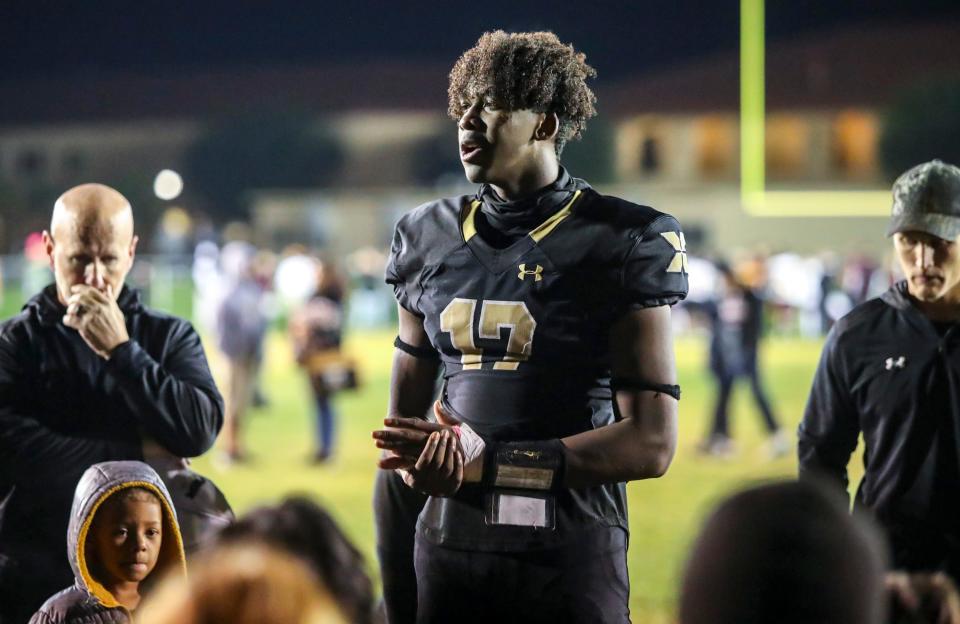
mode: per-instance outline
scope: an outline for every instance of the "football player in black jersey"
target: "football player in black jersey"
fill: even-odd
[[[416,523],[417,622],[628,622],[626,481],[663,476],[676,447],[678,398],[669,309],[687,293],[685,241],[677,220],[652,208],[601,194],[559,166],[563,145],[579,136],[594,111],[594,96],[585,81],[596,73],[574,49],[549,33],[486,33],[458,61],[450,75],[449,114],[458,124],[460,155],[468,180],[481,185],[476,194],[433,201],[405,215],[397,225],[386,276],[398,299],[400,316],[388,417],[373,437],[385,452],[379,467],[397,471],[410,488],[430,495]],[[434,379],[440,369],[444,378],[439,400],[434,403]],[[437,423],[420,418],[433,405]]]

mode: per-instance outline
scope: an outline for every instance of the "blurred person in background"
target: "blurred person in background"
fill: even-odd
[[[348,323],[352,328],[381,328],[393,322],[394,301],[391,293],[384,285],[382,279],[383,268],[387,260],[383,252],[370,246],[354,251],[347,259],[352,286],[351,290]]]
[[[870,289],[874,274],[878,269],[876,263],[863,253],[856,253],[848,257],[843,267],[840,286],[850,299],[854,306],[865,302],[870,296]]]
[[[803,481],[768,484],[742,491],[723,501],[707,519],[693,545],[683,573],[679,599],[679,624],[883,624],[887,598],[884,587],[885,551],[881,535],[865,518],[850,515],[843,499],[821,484]]]
[[[315,447],[313,462],[320,463],[327,461],[334,452],[336,421],[333,397],[338,391],[355,387],[357,383],[355,366],[341,352],[344,318],[345,283],[332,263],[317,261],[317,287],[313,295],[290,317],[289,326],[296,361],[307,373],[313,395],[315,414]]]
[[[345,535],[331,516],[321,507],[305,497],[289,497],[278,505],[257,508],[249,512],[234,524],[222,530],[217,540],[220,545],[237,545],[263,543],[292,555],[306,563],[322,586],[328,590],[349,622],[353,624],[374,624],[380,620],[375,612],[373,585],[366,572],[363,556]]]
[[[708,314],[711,332],[709,366],[717,384],[717,391],[710,434],[700,446],[702,452],[720,456],[731,455],[734,449],[729,427],[729,403],[734,383],[741,378],[747,378],[756,405],[760,412],[768,435],[771,456],[777,457],[789,452],[789,442],[778,424],[760,378],[759,367],[759,348],[763,330],[763,301],[752,288],[746,285],[724,261],[716,264],[720,278],[715,299],[702,306]]]
[[[225,286],[220,265],[220,250],[215,242],[208,240],[203,240],[198,243],[194,251],[194,256],[191,272],[194,285],[194,292],[192,309],[194,321],[202,333],[209,336],[216,336],[217,327],[216,322],[217,312],[221,303]]]
[[[274,278],[277,266],[277,257],[272,251],[262,249],[257,251],[252,261],[251,271],[254,281],[260,285],[263,296],[261,304],[261,313],[267,326],[278,316],[278,306],[276,297],[273,291]],[[263,364],[266,356],[265,349],[265,340],[262,340],[255,362],[254,381],[251,405],[258,408],[269,406],[269,399],[263,387]]]
[[[820,325],[822,334],[826,335],[838,317],[832,314],[830,302],[831,295],[837,290],[837,266],[839,261],[835,253],[827,250],[818,254],[823,266],[823,271],[820,281],[820,286],[817,309],[820,316]],[[844,313],[849,312],[849,308]]]
[[[147,598],[137,620],[139,624],[350,624],[327,591],[306,564],[298,557],[261,544],[240,544],[210,550],[191,563],[189,579],[168,578]]]
[[[247,461],[248,457],[242,436],[246,415],[252,401],[259,359],[261,358],[267,323],[264,313],[264,291],[255,273],[255,263],[256,249],[248,243],[236,241],[227,244],[222,253],[225,274],[230,284],[226,289],[217,313],[217,343],[227,362],[226,415],[224,433],[225,453],[224,458],[230,463]]]
[[[832,328],[823,350],[799,432],[799,476],[820,475],[844,493],[848,485],[847,465],[861,433],[864,441],[864,476],[857,490],[855,507],[870,509],[889,537],[895,567],[908,571],[943,570],[957,580],[960,569],[960,335],[960,168],[935,160],[909,169],[893,184],[893,207],[888,231],[905,278],[880,297],[859,305]]]
[[[199,337],[187,321],[145,308],[138,292],[123,283],[133,264],[137,242],[131,205],[118,191],[100,184],[85,184],[68,190],[55,203],[50,229],[42,237],[55,282],[31,299],[20,314],[0,324],[0,623],[24,623],[46,597],[72,582],[73,576],[64,547],[74,490],[81,475],[91,465],[105,461],[150,459],[161,456],[192,457],[204,453],[214,442],[223,422],[223,403],[212,378]]]

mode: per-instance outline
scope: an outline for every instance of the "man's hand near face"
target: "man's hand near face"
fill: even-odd
[[[89,347],[102,358],[108,359],[115,348],[129,340],[124,316],[118,305],[111,286],[106,294],[90,286],[84,285],[73,285],[67,303],[67,314],[62,318],[65,325],[77,330]]]

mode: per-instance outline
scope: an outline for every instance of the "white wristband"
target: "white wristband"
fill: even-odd
[[[459,434],[460,447],[464,454],[464,467],[463,482],[480,482],[482,479],[485,445],[484,440],[466,424],[461,423],[457,427]]]

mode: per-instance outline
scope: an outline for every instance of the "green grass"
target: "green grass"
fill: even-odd
[[[211,453],[195,461],[195,467],[218,483],[240,514],[254,505],[272,502],[291,492],[307,493],[325,504],[367,556],[372,574],[376,575],[371,497],[377,453],[369,434],[380,422],[386,405],[393,332],[351,335],[347,348],[363,362],[363,390],[342,395],[337,399],[339,416],[339,450],[333,462],[319,467],[306,464],[312,448],[311,406],[306,381],[294,365],[283,333],[270,335],[264,379],[270,407],[252,412],[245,436],[254,459],[251,464],[227,469],[218,466]],[[791,477],[797,472],[794,454],[772,461],[768,459],[760,420],[745,385],[735,390],[731,416],[739,453],[729,461],[699,457],[694,448],[707,426],[713,389],[704,369],[705,344],[693,338],[678,342],[677,353],[682,389],[679,450],[667,475],[659,480],[631,483],[628,487],[631,533],[629,564],[631,580],[631,608],[635,622],[672,622],[678,582],[689,546],[704,517],[722,496],[747,484],[777,477]],[[783,427],[793,436],[802,411],[820,350],[820,342],[780,338],[770,341],[763,354],[767,383]],[[212,359],[216,371],[221,364]]]

